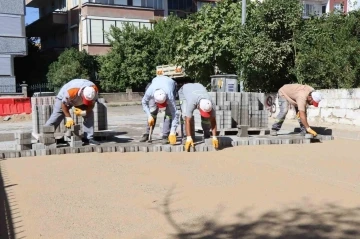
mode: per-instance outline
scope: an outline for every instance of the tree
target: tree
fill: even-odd
[[[154,49],[154,33],[152,30],[145,27],[140,28],[128,23],[124,23],[121,29],[116,27],[112,26],[107,37],[112,47],[108,54],[100,57],[100,61],[101,67],[99,73],[101,79],[100,84],[103,90],[110,92],[119,91],[123,91],[128,87],[138,89],[144,87],[155,75],[156,64],[154,59],[156,55],[156,49]]]
[[[313,18],[307,21],[300,31],[297,38],[297,47],[299,52],[296,58],[296,69],[297,78],[299,83],[308,84],[318,88],[351,88],[360,86],[360,79],[359,75],[360,71],[360,46],[359,39],[360,11],[355,11],[347,15],[337,14],[331,14],[318,18]]]
[[[53,62],[49,67],[49,70],[47,74],[48,82],[51,83],[55,90],[56,91],[69,81],[73,79],[79,78],[88,79],[94,81],[95,79],[95,73],[97,68],[97,64],[96,57],[88,54],[85,50],[79,51],[74,48],[69,48],[64,51],[59,57],[57,61]]]
[[[235,53],[234,63],[237,67],[237,73],[243,72],[242,78],[245,88],[250,91],[258,91],[259,89],[266,92],[275,92],[284,84],[296,81],[295,75],[293,71],[296,51],[295,46],[295,34],[302,21],[301,17],[302,9],[299,0],[268,0],[263,2],[257,1],[253,1],[248,4],[247,13],[246,25],[233,32],[236,40],[233,45],[233,50]]]
[[[202,7],[199,12],[192,15],[181,23],[181,29],[179,32],[177,54],[176,59],[177,63],[184,66],[188,75],[192,77],[197,81],[207,84],[210,80],[210,75],[215,74],[214,69],[216,65],[224,72],[234,72],[235,69],[232,63],[233,54],[230,47],[230,43],[234,39],[231,32],[241,24],[241,5],[230,0],[219,1],[214,8],[209,4]]]

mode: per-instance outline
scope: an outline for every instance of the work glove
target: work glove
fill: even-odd
[[[309,128],[306,129],[307,132],[311,134],[315,137],[317,136],[317,133],[309,127]]]
[[[171,132],[168,138],[168,139],[171,145],[172,143],[172,145],[176,144],[177,139],[176,136],[175,132]]]
[[[193,140],[191,136],[187,136],[187,139],[185,145],[185,151],[189,151],[191,145],[193,148],[194,146]]]
[[[74,122],[72,118],[70,117],[66,117],[66,122],[65,126],[68,128],[72,128],[70,127],[74,125]]]
[[[296,118],[299,119],[300,119],[300,113],[299,111],[296,115]]]
[[[80,109],[75,107],[74,110],[75,115],[78,116],[82,116],[82,117],[86,116],[86,111],[84,111]]]
[[[150,115],[148,118],[148,123],[150,127],[154,126],[155,121],[153,117]]]
[[[219,145],[219,142],[216,136],[213,136],[212,140],[212,144],[215,149],[218,149]]]

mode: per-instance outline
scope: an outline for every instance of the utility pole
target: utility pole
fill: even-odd
[[[242,0],[242,25],[245,25],[246,19],[246,0]],[[240,92],[243,91],[243,81],[238,82],[240,83]],[[242,69],[240,75],[242,79],[243,71]]]

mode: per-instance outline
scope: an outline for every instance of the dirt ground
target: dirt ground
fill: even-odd
[[[15,238],[47,238],[51,239],[76,238],[94,239],[98,238],[155,239],[169,238],[184,239],[238,239],[269,239],[360,238],[360,196],[359,173],[360,163],[358,151],[359,141],[335,140],[322,143],[301,145],[276,145],[236,147],[217,152],[195,153],[115,153],[50,156],[31,158],[20,158],[0,161],[1,173],[4,180],[2,187],[6,192],[1,212],[12,216],[4,230]]]

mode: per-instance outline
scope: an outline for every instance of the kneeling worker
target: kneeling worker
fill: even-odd
[[[58,127],[61,122],[65,118],[66,122],[65,126],[70,129],[74,122],[71,116],[69,110],[72,107],[74,107],[74,114],[78,116],[82,116],[84,118],[83,125],[84,136],[83,141],[85,145],[91,144],[92,145],[99,145],[99,143],[93,139],[94,127],[94,114],[93,109],[98,98],[98,89],[94,83],[88,80],[84,79],[73,79],[64,85],[60,90],[56,98],[52,113],[50,117],[44,126],[53,126]]]
[[[194,127],[194,122],[193,113],[195,109],[199,110],[201,117],[201,122],[202,128],[204,132],[204,138],[210,138],[210,126],[212,131],[212,143],[214,148],[218,148],[218,140],[216,136],[217,132],[216,117],[215,105],[212,100],[206,89],[202,84],[196,83],[186,83],[178,91],[183,120],[185,121],[185,132],[182,133],[187,136],[185,144],[185,150],[188,151],[190,146],[194,146],[193,140],[195,128]]]
[[[295,108],[297,114],[297,118],[300,124],[301,134],[305,135],[307,133],[311,133],[314,137],[318,134],[313,130],[311,129],[307,121],[306,109],[307,105],[312,105],[317,107],[322,98],[321,94],[308,85],[294,84],[287,84],[282,87],[278,90],[280,111],[277,116],[276,121],[272,126],[272,134],[276,135],[276,132],[280,130],[288,112],[289,105],[293,105]]]
[[[163,132],[162,143],[167,144],[168,142],[172,143],[176,143],[176,129],[178,125],[178,119],[176,105],[176,82],[169,77],[165,76],[156,76],[152,81],[150,85],[148,85],[143,98],[142,99],[142,106],[144,111],[148,117],[148,122],[146,132],[139,141],[144,142],[148,140],[149,135],[150,127],[154,128],[156,123],[157,114],[161,108],[166,108],[165,113],[163,127]]]

